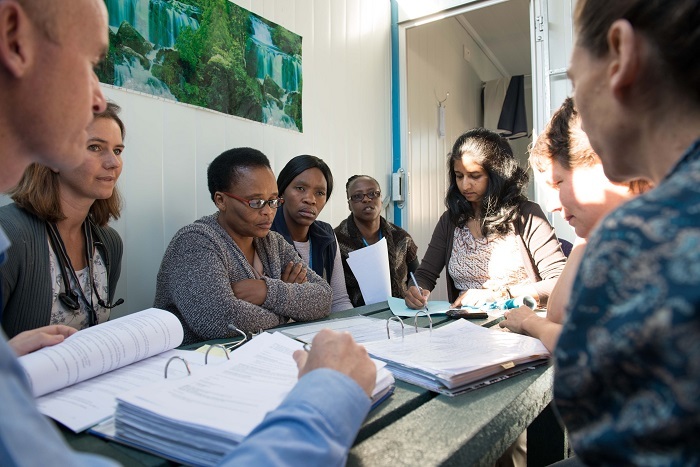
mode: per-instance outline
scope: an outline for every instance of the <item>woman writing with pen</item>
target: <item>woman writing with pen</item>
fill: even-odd
[[[414,285],[409,288],[405,297],[406,305],[415,309],[423,308],[443,269],[447,269],[448,298],[455,307],[479,304],[511,297],[529,295],[544,306],[565,264],[566,260],[554,231],[539,206],[527,200],[522,191],[528,180],[527,174],[518,164],[507,141],[498,134],[478,127],[465,133],[456,140],[449,158],[449,171],[450,183],[445,201],[447,210],[439,220],[427,250],[415,275],[422,292]]]

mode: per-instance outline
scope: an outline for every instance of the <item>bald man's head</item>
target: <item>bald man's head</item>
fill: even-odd
[[[71,1],[58,2],[54,0],[16,0],[23,8],[31,20],[47,39],[58,43],[60,40],[60,29],[58,26],[60,19],[59,13],[68,9],[72,9],[75,2]]]

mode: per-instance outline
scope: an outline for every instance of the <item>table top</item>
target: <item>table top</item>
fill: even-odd
[[[350,452],[348,462],[349,466],[414,465],[493,465],[498,458],[550,403],[552,396],[553,369],[547,364],[508,379],[455,397],[441,395],[398,380],[394,394],[369,413]],[[126,465],[169,465],[169,461],[83,433],[77,435],[64,428],[60,429],[70,445],[76,450],[102,454]],[[360,315],[385,318],[392,316],[387,303],[383,302],[333,314],[325,320]],[[445,316],[432,316],[433,326],[439,326],[451,320]],[[490,327],[501,319],[490,318],[472,322]],[[418,326],[428,327],[428,317],[418,316]],[[564,447],[552,446],[562,452]]]

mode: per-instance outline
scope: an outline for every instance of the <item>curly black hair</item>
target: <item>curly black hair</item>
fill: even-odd
[[[493,234],[504,235],[512,230],[512,224],[519,212],[520,207],[527,199],[523,191],[529,180],[527,173],[518,163],[507,140],[495,132],[482,128],[475,128],[461,135],[454,144],[448,159],[449,175],[449,185],[445,199],[451,222],[460,227],[464,227],[468,220],[476,216],[471,204],[462,194],[457,184],[454,163],[464,157],[468,157],[485,169],[488,176],[488,187],[481,204],[482,234],[487,237]]]

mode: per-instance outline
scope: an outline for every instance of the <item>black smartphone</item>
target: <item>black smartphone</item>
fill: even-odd
[[[488,313],[481,311],[472,311],[468,309],[449,309],[446,313],[446,315],[452,318],[480,319],[484,319],[488,318]]]

